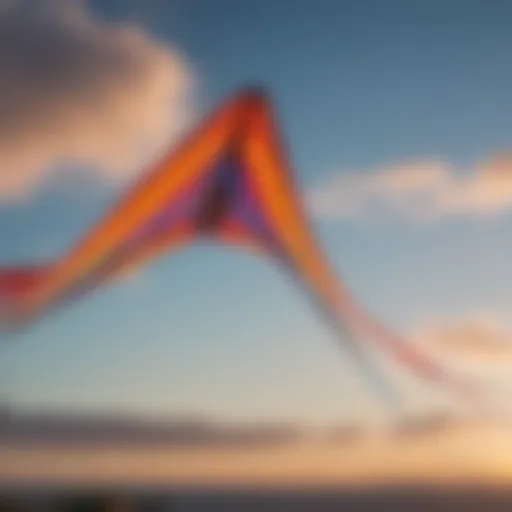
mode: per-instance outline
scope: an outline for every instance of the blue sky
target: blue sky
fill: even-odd
[[[342,2],[199,0],[98,0],[87,3],[94,15],[107,21],[132,21],[176,50],[194,75],[194,103],[200,116],[232,91],[249,82],[261,82],[272,92],[300,182],[307,193],[348,172],[363,176],[383,171],[404,160],[447,162],[447,173],[463,178],[473,174],[483,158],[508,149],[512,138],[512,68],[510,64],[512,5],[497,1],[433,2],[385,0]],[[159,415],[187,412],[246,418],[291,418],[303,421],[331,421],[375,410],[375,402],[335,344],[330,333],[294,286],[265,262],[220,248],[199,246],[159,262],[133,281],[123,283],[46,320],[0,349],[0,399],[28,406],[126,410]],[[418,222],[408,216],[389,213],[315,218],[318,234],[333,263],[365,305],[396,328],[407,332],[427,318],[467,317],[485,311],[506,324],[512,307],[507,275],[512,249],[509,233],[512,221],[507,203],[498,213],[444,214],[431,223]],[[68,248],[117,196],[121,189],[94,181],[78,191],[50,180],[26,201],[0,205],[0,257],[7,262],[49,258]]]

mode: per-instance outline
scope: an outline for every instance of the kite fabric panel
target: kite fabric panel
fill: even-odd
[[[163,156],[99,223],[67,254],[50,266],[0,270],[1,319],[5,325],[23,326],[55,308],[77,300],[117,279],[133,269],[178,249],[201,238],[207,238],[234,246],[244,247],[276,261],[293,275],[313,298],[319,309],[335,327],[341,340],[367,365],[361,350],[362,342],[372,342],[379,345],[416,374],[436,383],[446,384],[465,392],[474,390],[469,384],[456,378],[364,312],[330,268],[309,226],[278,131],[269,99],[263,90],[250,88],[230,99],[193,131],[177,149]]]

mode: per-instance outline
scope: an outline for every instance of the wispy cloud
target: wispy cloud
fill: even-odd
[[[477,165],[472,169],[463,170],[442,160],[411,161],[366,172],[343,172],[336,175],[327,182],[311,192],[308,199],[311,210],[319,216],[330,218],[350,218],[367,215],[385,213],[420,220],[434,220],[447,216],[477,216],[501,214],[512,210],[512,155],[503,154]]]
[[[136,26],[106,23],[94,18],[80,2],[56,0],[14,0],[0,2],[0,160],[0,201],[10,201],[25,198],[47,180],[54,169],[73,162],[86,169],[93,169],[98,176],[113,179],[124,177],[138,167],[145,158],[178,133],[187,122],[193,105],[190,96],[193,77],[187,62],[173,49],[155,40]]]
[[[490,314],[475,314],[447,320],[428,321],[414,332],[411,337],[425,348],[439,355],[476,363],[512,363],[512,330],[495,316]]]

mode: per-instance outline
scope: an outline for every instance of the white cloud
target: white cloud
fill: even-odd
[[[179,133],[188,121],[192,107],[190,94],[193,78],[188,65],[175,50],[153,39],[136,26],[120,24],[108,24],[92,17],[81,4],[73,0],[4,0],[0,5],[0,192],[0,201],[12,201],[27,197],[47,181],[57,167],[74,162],[83,168],[94,169],[98,176],[110,179],[123,179]]]
[[[512,210],[512,155],[503,154],[476,166],[474,170],[463,171],[446,162],[433,160],[409,162],[368,172],[347,172],[341,173],[322,186],[310,193],[308,200],[312,211],[320,216],[331,218],[345,218],[374,213],[387,213],[425,220],[431,220],[450,215],[480,216],[485,215],[495,215]]]

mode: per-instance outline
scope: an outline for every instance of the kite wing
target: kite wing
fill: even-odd
[[[436,382],[460,384],[439,366],[414,350],[412,346],[395,335],[368,316],[357,304],[329,267],[311,231],[290,171],[290,166],[278,136],[277,127],[268,98],[262,91],[249,88],[224,105],[189,136],[177,150],[164,156],[141,181],[137,183],[111,212],[68,255],[41,273],[21,275],[26,280],[23,292],[10,292],[15,308],[5,308],[14,323],[24,323],[50,309],[77,299],[119,277],[133,268],[200,238],[207,237],[233,245],[245,247],[277,260],[301,282],[319,307],[340,333],[347,334],[345,341],[359,354],[359,343],[347,341],[364,339],[379,343],[400,361],[422,376]],[[0,291],[13,285],[7,271],[3,278],[10,285],[3,285],[0,273]]]

